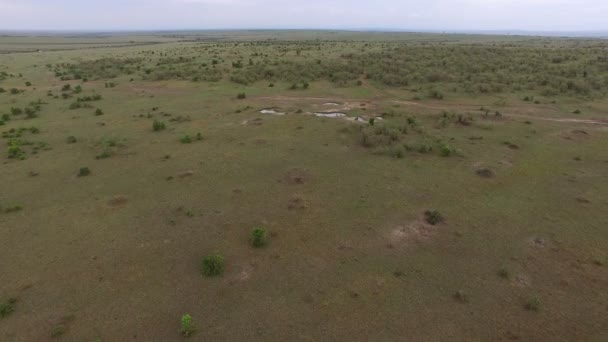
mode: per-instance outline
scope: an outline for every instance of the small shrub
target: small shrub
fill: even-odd
[[[87,167],[83,167],[79,169],[78,177],[82,177],[90,175],[91,172],[89,168]]]
[[[420,144],[417,149],[418,152],[422,154],[424,154],[432,152],[433,148],[431,146],[424,144]]]
[[[223,274],[224,270],[224,258],[219,255],[209,256],[204,258],[201,265],[201,270],[202,274],[208,277],[219,276]]]
[[[166,129],[166,127],[165,123],[157,120],[156,119],[153,123],[153,130],[156,131],[160,131]]]
[[[67,143],[70,144],[76,143],[77,142],[77,138],[73,136],[69,136],[67,139]]]
[[[253,247],[260,248],[258,247],[262,247],[267,244],[266,237],[266,232],[264,229],[260,228],[256,228],[252,233],[251,244],[252,242]]]
[[[24,159],[25,157],[25,153],[18,144],[11,144],[9,141],[8,154],[8,158],[11,159]]]
[[[246,99],[246,93],[240,93],[238,94],[237,95],[237,99]]]
[[[95,115],[98,116],[104,115],[104,113],[101,109],[98,108],[97,110],[96,108]]]
[[[70,104],[69,109],[72,110],[78,109],[82,107],[81,103],[79,102],[74,102]]]
[[[510,278],[510,274],[509,270],[505,267],[503,267],[499,269],[497,273],[499,277],[500,277],[504,279],[508,279]]]
[[[63,325],[58,325],[54,327],[53,327],[50,334],[52,338],[57,338],[65,334],[66,330],[66,327]]]
[[[462,291],[457,291],[453,296],[455,300],[461,303],[468,303],[469,299],[467,295],[467,294]]]
[[[185,136],[180,139],[180,141],[181,143],[188,144],[192,143],[192,138],[188,135]]]
[[[444,219],[440,213],[436,210],[429,210],[425,212],[425,218],[426,222],[432,225],[436,225],[443,222],[445,220]]]
[[[542,305],[540,298],[536,296],[531,296],[526,302],[524,306],[526,310],[531,311],[539,311],[541,307],[541,303]]]
[[[65,84],[64,86],[63,84],[62,91],[63,92],[65,92],[71,90],[71,85],[69,84]]]
[[[573,114],[581,114],[581,110],[577,109],[573,111]]]
[[[453,147],[446,143],[444,143],[440,145],[440,152],[441,156],[446,157],[448,157],[454,154],[455,153],[455,149]]]
[[[181,327],[180,332],[184,337],[188,337],[192,335],[194,332],[194,328],[192,324],[192,316],[188,314],[184,314],[181,319]]]
[[[101,154],[97,155],[96,158],[97,160],[110,158],[113,154],[113,152],[111,149],[107,148],[103,150]]]
[[[15,311],[16,298],[10,298],[5,302],[1,302],[0,305],[0,319],[6,317]]]

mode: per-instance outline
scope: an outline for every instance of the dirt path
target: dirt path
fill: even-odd
[[[528,119],[562,123],[584,124],[601,125],[608,126],[608,120],[581,119],[573,118],[554,118],[522,114],[506,113],[502,112],[502,115],[509,117],[516,117]],[[372,99],[344,99],[320,97],[305,97],[283,96],[274,96],[270,97],[258,97],[255,99],[283,101],[315,101],[338,102],[352,102],[371,103],[378,100]],[[456,106],[461,107],[465,107],[469,110],[474,110],[482,105],[462,104],[440,105],[425,104],[417,102],[392,99],[391,102],[412,106],[415,106],[428,109],[445,110],[452,109]]]

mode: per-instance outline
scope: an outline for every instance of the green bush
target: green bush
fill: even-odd
[[[156,131],[160,131],[166,129],[166,127],[165,123],[157,120],[156,119],[153,123],[153,130]]]
[[[180,332],[184,337],[188,337],[192,335],[195,331],[192,323],[192,316],[188,314],[184,314],[181,319],[181,327]]]
[[[15,298],[11,298],[4,302],[0,302],[0,319],[6,317],[15,311],[16,300]]]
[[[104,113],[101,109],[97,108],[95,112],[95,115],[98,116],[104,115]]]
[[[427,210],[425,213],[425,218],[426,222],[432,225],[436,225],[443,222],[445,220],[444,219],[440,213],[436,210]]]
[[[89,168],[87,167],[83,167],[79,169],[78,177],[82,177],[90,175],[91,172]]]
[[[455,153],[455,149],[453,147],[446,143],[444,143],[440,145],[440,152],[441,156],[446,157],[448,157],[454,154]]]
[[[246,93],[240,93],[237,95],[237,99],[246,99]]]
[[[224,270],[224,258],[219,255],[213,255],[204,258],[201,265],[201,270],[202,274],[208,277],[219,276],[223,274]]]
[[[13,140],[9,141],[8,152],[8,158],[11,159],[24,159],[25,157],[25,151],[22,150],[18,141],[14,139]]]
[[[266,235],[267,235],[265,230],[261,228],[257,228],[253,230],[251,240],[252,245],[257,248],[265,246],[267,242]]]
[[[180,137],[180,142],[186,144],[192,143],[192,138],[188,135],[185,136],[181,138]]]

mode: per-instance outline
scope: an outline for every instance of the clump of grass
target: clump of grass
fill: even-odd
[[[246,99],[247,95],[246,97],[246,93],[242,92],[244,93],[241,93],[237,94],[237,99]]]
[[[154,131],[160,131],[166,129],[166,127],[165,123],[157,120],[155,120],[152,126]]]
[[[267,242],[267,235],[266,231],[262,228],[255,228],[252,233],[251,242],[253,247],[258,248],[265,246]]]
[[[573,114],[581,114],[582,113],[580,109],[577,109],[573,111]]]
[[[188,337],[192,335],[195,331],[195,330],[192,323],[192,316],[189,314],[184,314],[181,319],[181,327],[180,332],[184,337]]]
[[[201,265],[201,270],[202,274],[208,277],[219,276],[223,274],[224,270],[224,257],[220,255],[213,255],[204,258]]]
[[[10,298],[5,302],[0,302],[0,319],[6,317],[15,311],[16,302],[17,302],[16,298]]]
[[[442,215],[436,210],[427,210],[425,213],[425,218],[426,222],[432,225],[436,225],[445,221]]]
[[[76,143],[77,142],[77,138],[73,136],[69,136],[67,139],[67,143],[70,144]]]
[[[100,108],[97,108],[95,112],[95,115],[98,116],[104,115],[103,109],[102,111]]]
[[[81,167],[79,170],[78,176],[81,177],[87,176],[90,175],[91,172],[89,168],[87,167]]]
[[[542,303],[539,297],[537,296],[533,296],[529,298],[528,299],[524,305],[524,308],[529,311],[539,311],[541,307]]]

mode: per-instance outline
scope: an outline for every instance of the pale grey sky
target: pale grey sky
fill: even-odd
[[[546,31],[608,31],[608,0],[370,0],[305,0],[301,1],[283,0],[0,0],[0,30],[90,30],[189,29],[264,28],[323,28],[346,29],[352,28],[426,30],[523,30]]]

